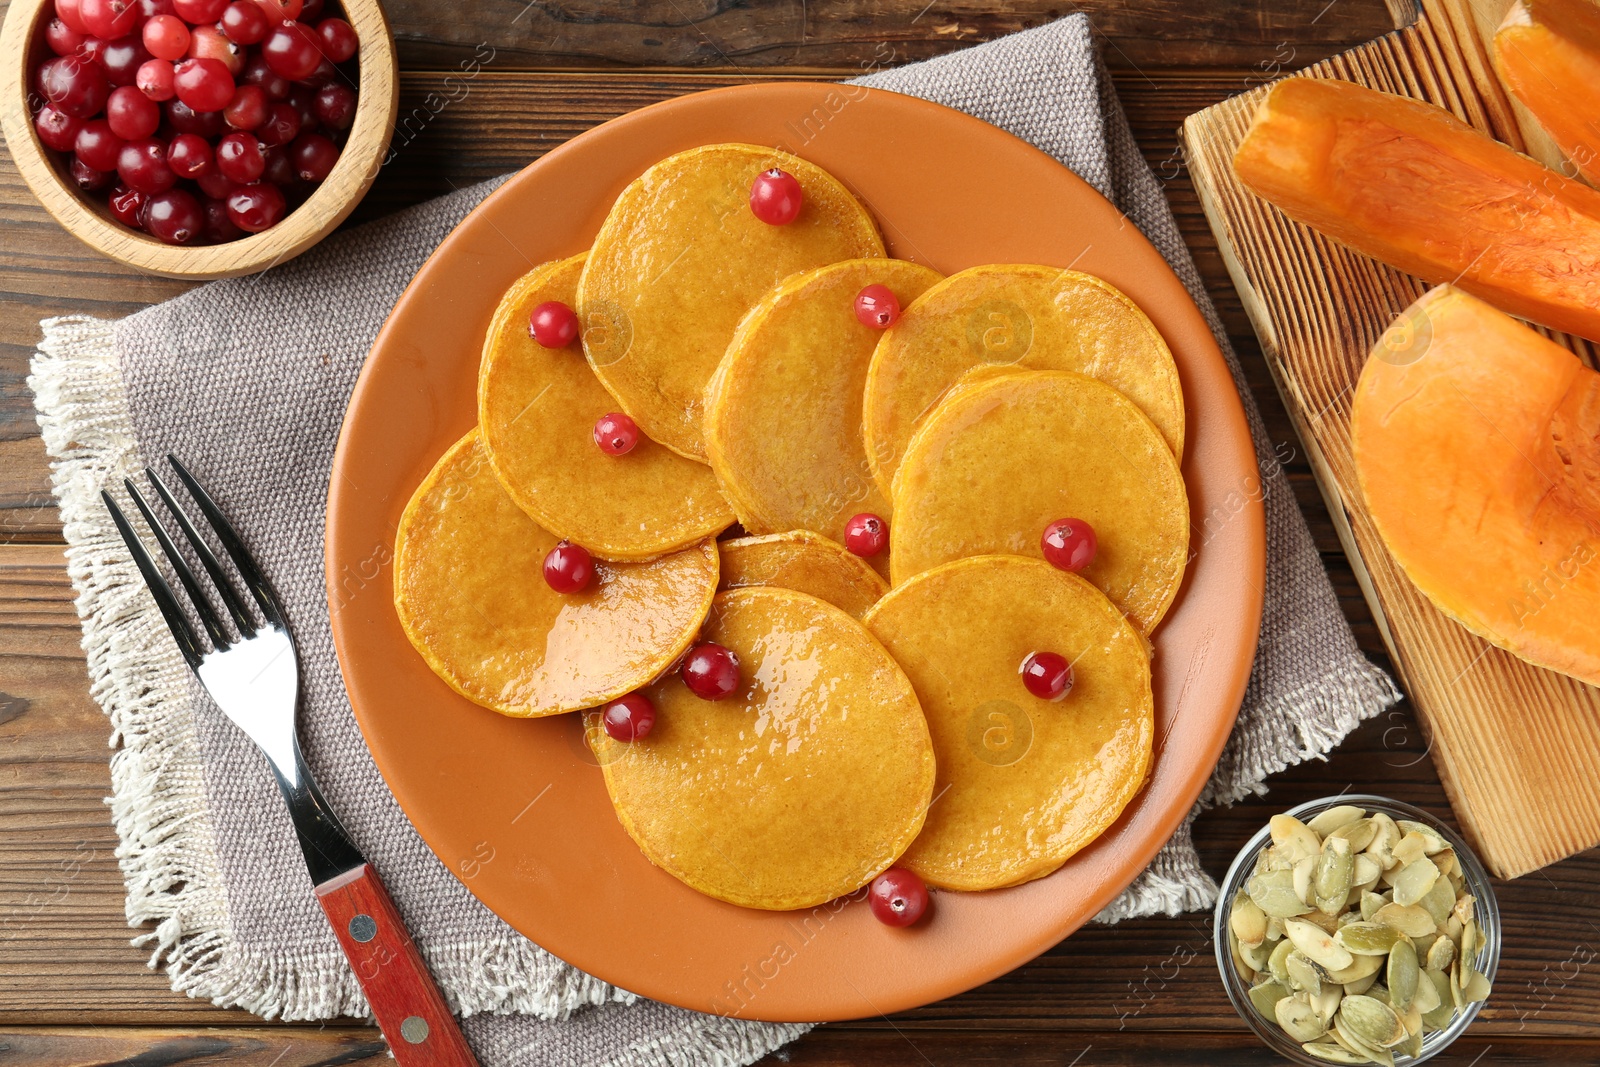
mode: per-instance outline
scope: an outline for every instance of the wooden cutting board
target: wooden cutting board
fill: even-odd
[[[1429,739],[1433,758],[1462,825],[1495,875],[1514,878],[1600,843],[1600,690],[1563,675],[1534,667],[1478,638],[1434,608],[1402,573],[1377,536],[1356,484],[1348,430],[1352,392],[1368,350],[1399,312],[1429,288],[1425,283],[1336,245],[1247,192],[1234,177],[1230,159],[1266,89],[1261,87],[1189,117],[1183,131],[1190,173],[1291,417],[1305,445],[1341,539]],[[1521,151],[1559,166],[1560,154],[1505,94],[1494,77],[1485,44],[1510,0],[1426,0],[1416,24],[1303,71],[1299,76],[1341,78],[1436,104]],[[1595,366],[1595,346],[1545,331]],[[1355,785],[1381,793],[1389,767],[1374,765],[1371,780]],[[1531,599],[1552,594],[1551,590],[1528,589]]]

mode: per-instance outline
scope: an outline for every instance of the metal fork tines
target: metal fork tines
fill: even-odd
[[[198,633],[172,585],[108,490],[101,495],[180,651],[216,704],[266,755],[291,813],[314,885],[362,865],[363,858],[323,798],[303,760],[295,726],[300,674],[295,646],[276,597],[240,537],[208,493],[173,455],[166,458],[234,569],[256,610],[241,595],[214,551],[155,469],[145,473],[166,510],[170,513],[226,611],[227,620],[214,608],[212,598],[136,484],[129,478],[123,483],[184,591],[200,625]]]

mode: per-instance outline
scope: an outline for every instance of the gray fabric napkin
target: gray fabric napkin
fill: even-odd
[[[365,1014],[365,1001],[313,898],[286,814],[258,751],[211,706],[182,663],[98,501],[98,490],[169,451],[181,453],[235,515],[284,600],[304,658],[303,742],[309,762],[361,847],[381,871],[432,969],[486,1065],[748,1064],[807,1028],[703,1016],[634,997],[576,970],[528,942],[476,901],[415,834],[373,765],[348,706],[332,646],[321,579],[324,507],[331,457],[350,390],[381,322],[415,271],[449,230],[498,183],[488,182],[347,233],[264,275],[216,283],[113,324],[81,317],[48,320],[30,380],[54,469],[94,694],[112,721],[113,818],[120,835],[130,925],[155,924],[139,938],[178,990],[271,1017],[316,1019]],[[1169,259],[1209,319],[1240,383],[1257,445],[1267,519],[1268,569],[1262,641],[1238,724],[1202,803],[1231,802],[1289,764],[1319,756],[1398,696],[1390,680],[1360,657],[1228,344],[1155,180],[1142,159],[1095,52],[1087,17],[1077,17],[929,62],[873,75],[863,82],[957,107],[1027,139],[1072,168],[1117,204]],[[1102,920],[1206,907],[1216,887],[1200,868],[1186,825]]]

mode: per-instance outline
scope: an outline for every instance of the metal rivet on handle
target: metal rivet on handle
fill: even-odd
[[[369,915],[363,913],[355,916],[349,921],[348,930],[351,936],[358,942],[364,943],[369,942],[375,937],[377,932],[375,920]]]
[[[412,1044],[419,1044],[426,1040],[429,1034],[429,1027],[426,1021],[418,1016],[409,1016],[401,1024],[400,1032],[405,1041]]]

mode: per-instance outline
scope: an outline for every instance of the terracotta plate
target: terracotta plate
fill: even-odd
[[[508,182],[459,225],[416,276],[377,340],[349,406],[331,480],[326,565],[334,637],[355,712],[379,768],[418,832],[473,893],[514,927],[565,960],[625,989],[689,1008],[768,1020],[832,1020],[904,1010],[966,990],[1030,960],[1090,919],[1133,879],[1180,823],[1215,764],[1245,688],[1259,627],[1265,564],[1261,488],[1243,411],[1220,352],[1178,279],[1140,233],[1085,183],[1028,144],[964,114],[903,96],[845,86],[793,83],[715,90],[658,104],[607,123],[552,151]],[[1149,785],[1105,836],[1046,879],[999,892],[936,895],[931,917],[908,931],[885,929],[861,903],[797,914],[745,910],[701,896],[649,864],[619,826],[575,715],[533,721],[508,719],[465,701],[434,676],[406,641],[392,608],[390,560],[396,523],[411,492],[446,447],[474,425],[476,372],[484,331],[503,291],[532,265],[585,250],[618,192],[633,178],[669,153],[722,140],[780,145],[825,167],[854,189],[880,221],[890,252],[950,274],[974,264],[1016,262],[1069,266],[1101,276],[1131,295],[1166,337],[1180,366],[1190,427],[1184,471],[1191,499],[1194,556],[1176,606],[1155,637],[1156,761]]]

